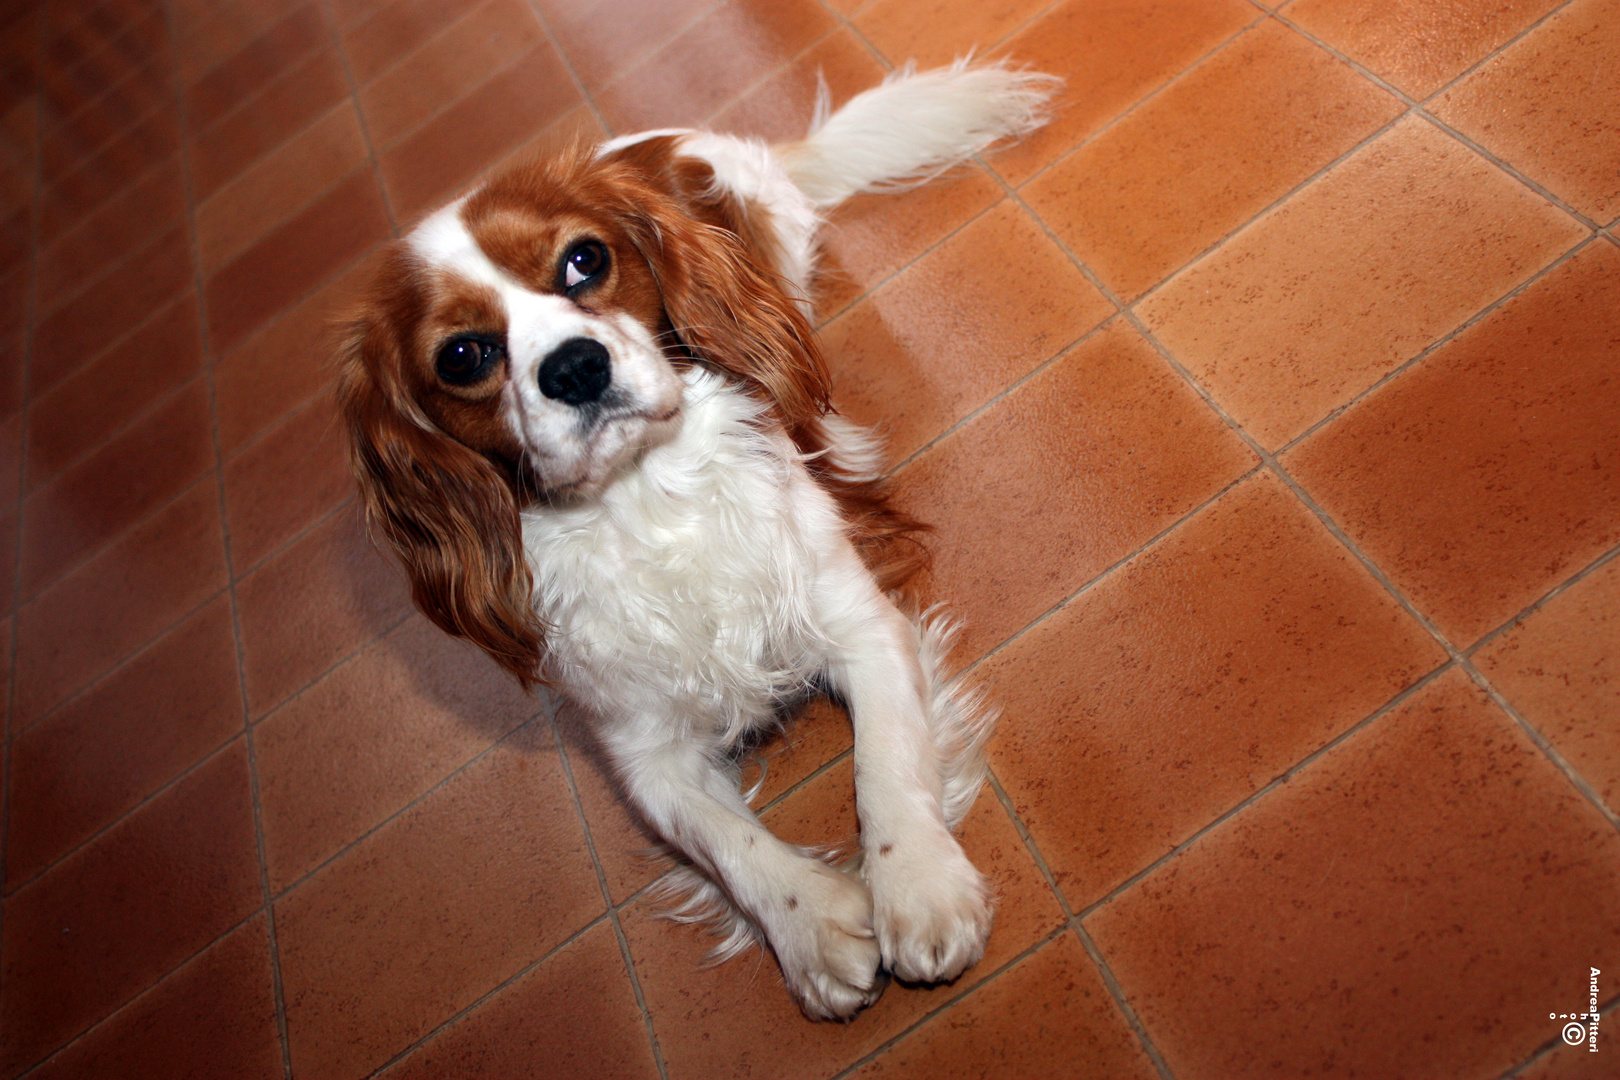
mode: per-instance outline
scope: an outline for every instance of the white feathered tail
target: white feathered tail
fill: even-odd
[[[824,84],[810,133],[801,141],[774,149],[793,182],[820,207],[832,207],[857,192],[901,188],[921,183],[1003,139],[1024,135],[1044,124],[1050,99],[1062,81],[1055,76],[1013,69],[1005,64],[975,64],[963,59],[952,66],[918,73],[909,65],[893,73],[880,85],[857,95],[829,117]]]

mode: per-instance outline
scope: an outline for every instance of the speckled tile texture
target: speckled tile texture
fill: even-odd
[[[0,1080],[533,1080],[951,1080],[971,1078],[1609,1080],[1620,1067],[1620,0],[0,0],[0,868]],[[895,985],[849,1025],[805,1021],[760,952],[711,966],[702,930],[661,919],[652,889],[672,864],[630,810],[568,705],[517,690],[486,658],[414,616],[403,575],[365,536],[329,398],[331,328],[394,236],[491,169],[520,155],[651,126],[696,124],[782,142],[806,130],[822,84],[836,104],[906,64],[943,64],[972,50],[1064,78],[1047,127],[918,189],[857,197],[827,215],[816,314],[842,412],[884,430],[898,501],[933,526],[927,593],[965,621],[954,657],[1003,709],[990,780],[962,826],[962,843],[996,890],[997,919],[985,959],[948,987]],[[856,836],[848,715],[820,700],[743,769],[766,823],[796,844],[846,844]]]

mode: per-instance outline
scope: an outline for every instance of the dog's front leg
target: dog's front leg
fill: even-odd
[[[940,754],[928,712],[933,693],[919,659],[919,628],[878,591],[867,575],[832,575],[829,599],[837,606],[832,631],[842,648],[829,673],[834,687],[847,702],[853,724],[857,803],[863,853],[862,872],[873,893],[875,925],[885,965],[901,979],[922,982],[951,980],[982,957],[991,924],[992,906],[988,887],[950,832],[944,817]]]
[[[776,954],[787,984],[809,1016],[820,1019],[848,1018],[874,1001],[882,990],[876,979],[880,956],[873,932],[871,896],[859,879],[808,856],[773,836],[756,818],[736,788],[734,777],[712,760],[701,746],[686,741],[661,737],[657,722],[624,725],[604,739],[631,799],[652,827],[723,888],[737,907],[761,928]]]

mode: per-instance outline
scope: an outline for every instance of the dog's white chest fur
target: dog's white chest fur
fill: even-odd
[[[762,408],[720,377],[696,367],[686,372],[681,427],[672,440],[649,450],[596,497],[577,506],[549,507],[523,516],[524,542],[537,584],[536,608],[550,628],[550,661],[569,692],[604,713],[657,711],[678,723],[715,731],[728,743],[809,687],[828,645],[810,597],[819,558],[841,527],[834,508],[806,474],[789,439],[758,422]]]

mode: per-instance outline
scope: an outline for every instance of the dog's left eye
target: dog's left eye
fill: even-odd
[[[609,264],[607,249],[597,241],[583,241],[573,246],[563,259],[562,282],[564,290],[571,290],[589,282],[604,272]]]
[[[453,385],[468,386],[481,381],[505,353],[502,344],[485,339],[468,337],[458,337],[450,340],[441,347],[436,357],[436,370],[441,379]]]

